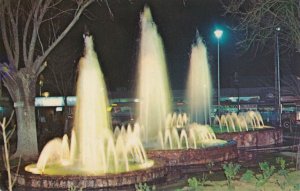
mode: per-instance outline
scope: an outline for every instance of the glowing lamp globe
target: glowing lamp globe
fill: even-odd
[[[214,33],[217,39],[220,39],[222,37],[223,31],[219,29],[218,29],[214,31]]]

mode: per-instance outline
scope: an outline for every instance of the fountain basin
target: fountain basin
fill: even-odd
[[[164,162],[155,161],[155,165],[147,169],[126,172],[122,173],[114,174],[108,174],[93,176],[88,176],[70,175],[66,176],[56,175],[44,175],[32,174],[23,170],[17,175],[13,172],[13,177],[17,176],[16,185],[19,187],[34,189],[67,189],[71,187],[93,189],[99,189],[114,188],[118,190],[118,187],[131,186],[138,183],[143,182],[152,182],[162,180],[167,176],[168,171],[167,167],[162,163]],[[23,167],[19,169],[24,169]]]
[[[177,166],[204,165],[210,163],[220,162],[232,160],[236,159],[238,156],[238,152],[237,147],[235,141],[226,141],[228,142],[222,145],[217,145],[205,148],[191,149],[187,149],[165,150],[148,150],[147,155],[150,159],[157,160],[161,160],[165,161],[166,165],[170,167]]]
[[[283,133],[282,129],[278,128],[270,127],[264,127],[264,128],[246,131],[238,132],[232,132],[216,133],[216,137],[219,139],[228,140],[233,140],[237,142],[237,147],[257,147],[268,146],[282,143],[283,141]]]

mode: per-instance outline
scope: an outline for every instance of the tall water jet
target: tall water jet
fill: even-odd
[[[112,136],[110,131],[111,127],[111,121],[108,111],[107,113],[108,103],[106,86],[105,84],[103,75],[100,69],[98,59],[93,47],[93,42],[91,37],[85,37],[85,56],[80,59],[79,66],[80,71],[77,83],[76,95],[77,95],[74,125],[74,129],[78,146],[73,152],[75,153],[75,160],[77,161],[78,165],[85,169],[101,169],[105,165],[99,155],[99,142],[107,143]]]
[[[153,146],[152,143],[158,143],[159,137],[159,133],[164,128],[167,115],[171,110],[171,100],[169,84],[166,65],[166,62],[162,40],[159,34],[158,34],[156,26],[152,19],[152,16],[149,8],[145,7],[140,19],[141,30],[140,47],[138,62],[138,81],[137,96],[140,100],[140,103],[137,109],[138,113],[138,119],[141,126],[143,126],[142,139],[146,145]]]
[[[210,72],[208,64],[206,47],[203,43],[201,38],[197,32],[196,36],[196,40],[192,47],[190,59],[190,63],[188,75],[187,88],[186,93],[186,97],[188,104],[188,112],[190,117],[190,121],[202,124],[208,124],[209,114],[210,116],[211,96],[211,91],[212,87],[211,82]]]

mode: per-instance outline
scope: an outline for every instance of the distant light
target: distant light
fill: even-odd
[[[276,31],[280,31],[282,29],[280,27],[276,27]]]
[[[41,86],[43,86],[43,81],[41,79],[39,82],[39,86],[43,87]]]
[[[228,97],[229,100],[233,101],[237,98],[234,97]]]
[[[56,107],[56,112],[62,111],[63,109],[63,107]]]
[[[42,96],[47,97],[49,97],[50,93],[48,92],[44,92],[43,91]]]
[[[214,33],[217,39],[220,39],[222,37],[223,33],[223,31],[219,29],[218,29],[214,31]]]

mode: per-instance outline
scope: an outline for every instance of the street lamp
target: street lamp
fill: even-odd
[[[42,88],[44,84],[44,76],[42,75],[40,75],[39,80],[39,95],[41,98],[42,94]]]
[[[221,36],[222,38],[223,32],[223,31],[219,29],[216,29],[214,32],[215,37],[217,38],[218,44],[217,57],[218,61],[217,68],[217,98],[218,108],[220,105],[220,55],[219,57],[220,53],[220,48],[219,43]]]
[[[278,101],[277,103],[278,115],[279,127],[281,127],[281,115],[282,111],[281,104],[281,93],[280,76],[280,62],[279,47],[279,43],[278,36],[281,29],[280,27],[276,27],[275,30],[275,42],[276,40],[275,49],[275,89],[276,89],[278,94],[277,101]]]
[[[44,76],[41,74],[39,77],[39,83],[38,81],[39,87],[39,97],[43,96],[42,95],[42,88],[44,84]],[[40,113],[40,108],[37,109],[38,123],[38,127],[40,127],[41,114]],[[40,130],[40,128],[37,129]]]
[[[238,96],[237,102],[237,104],[238,114],[240,110],[240,94],[239,87],[240,83],[239,85],[239,79],[238,72],[234,72],[233,83],[233,84],[237,89],[237,98]]]

